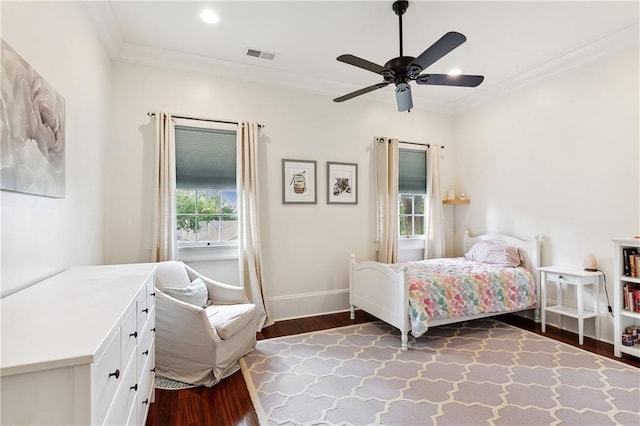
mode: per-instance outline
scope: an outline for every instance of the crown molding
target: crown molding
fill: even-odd
[[[108,52],[114,61],[208,74],[235,80],[243,80],[326,95],[331,98],[360,89],[361,86],[273,69],[256,64],[249,64],[222,60],[189,53],[157,48],[126,42],[122,38],[121,31],[108,2],[87,2],[86,7]],[[625,48],[639,44],[639,24],[633,25],[548,62],[536,68],[495,84],[478,88],[474,93],[461,100],[454,102],[427,97],[414,92],[413,96],[414,108],[440,113],[455,114],[477,107],[507,95],[556,74],[587,63],[613,54]],[[390,95],[389,90],[383,89],[367,94],[366,100],[386,103],[395,106],[395,97]]]
[[[455,103],[453,113],[459,113],[477,107],[512,93],[554,75],[614,54],[626,48],[639,44],[640,27],[637,23],[620,31],[605,37],[546,63],[536,68],[499,83],[485,87],[472,95]]]
[[[325,95],[331,99],[338,96],[361,88],[361,86],[333,81],[274,69],[258,65],[233,62],[187,53],[123,42],[118,52],[113,59],[119,62],[213,75],[234,80],[250,81],[258,83]],[[452,113],[454,109],[454,103],[421,96],[413,94],[414,108],[441,113]],[[383,89],[367,95],[367,100],[391,104],[395,109],[395,96],[387,90]]]

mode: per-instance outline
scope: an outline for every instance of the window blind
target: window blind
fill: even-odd
[[[399,193],[426,194],[426,151],[405,149],[399,149]]]
[[[176,168],[176,186],[180,189],[198,189],[209,188],[219,190],[236,190],[236,131],[230,131],[181,126],[175,126]]]

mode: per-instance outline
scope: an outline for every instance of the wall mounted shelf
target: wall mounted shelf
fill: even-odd
[[[448,205],[466,204],[470,204],[470,200],[468,199],[459,199],[449,200],[447,199],[442,201],[443,204]]]

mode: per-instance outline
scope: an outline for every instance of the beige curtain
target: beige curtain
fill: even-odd
[[[237,166],[238,202],[240,257],[240,278],[243,283],[249,300],[256,305],[259,311],[257,330],[260,331],[263,327],[273,324],[269,317],[268,309],[263,296],[263,271],[261,261],[261,250],[258,208],[259,202],[259,187],[258,183],[259,169],[259,128],[257,123],[242,122],[238,123],[237,140],[237,151],[238,157]]]
[[[176,188],[175,159],[175,135],[174,126],[171,114],[155,111],[155,142],[154,205],[154,228],[152,250],[152,261],[158,261],[174,260],[176,251],[176,216],[175,193]]]
[[[376,137],[374,143],[376,190],[378,238],[377,243],[377,261],[384,263],[393,263],[397,262],[398,230],[398,158],[399,154],[398,139],[392,139],[381,137]]]
[[[437,258],[442,258],[445,254],[445,244],[443,218],[443,210],[442,199],[440,189],[439,165],[440,147],[435,144],[430,144],[427,150],[427,178],[426,233],[424,259]]]

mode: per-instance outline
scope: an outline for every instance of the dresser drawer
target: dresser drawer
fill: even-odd
[[[110,425],[119,426],[128,424],[131,417],[131,412],[135,409],[139,386],[137,378],[136,365],[135,361],[132,357],[124,375],[122,378],[122,383],[118,391],[105,424]]]
[[[122,365],[126,365],[135,351],[136,346],[140,338],[140,329],[137,325],[136,307],[132,307],[126,315],[121,327],[122,353]]]
[[[112,335],[105,350],[98,360],[93,364],[92,371],[92,386],[91,384],[92,403],[95,408],[95,416],[93,417],[96,422],[102,424],[116,394],[116,392],[123,378],[124,371],[121,365],[121,351],[120,328],[118,331]]]
[[[144,288],[141,292],[137,299],[138,313],[138,329],[140,329],[144,324],[148,320],[151,309],[155,303],[155,289],[153,275],[145,284]]]
[[[547,281],[555,282],[560,283],[574,284],[578,284],[580,280],[577,276],[573,275],[569,275],[561,273],[555,273],[547,272],[545,275]]]
[[[148,326],[149,327],[145,327],[143,335],[137,350],[138,367],[138,371],[141,372],[145,364],[151,359],[152,351],[152,344],[155,337],[155,333],[151,330],[151,326],[153,321],[149,321]]]
[[[139,387],[137,407],[138,413],[138,424],[144,424],[144,419],[145,419],[150,405],[153,401],[154,383],[155,376],[154,371],[154,354],[155,346],[153,340],[152,342],[149,358],[142,368],[140,381],[139,382]]]

